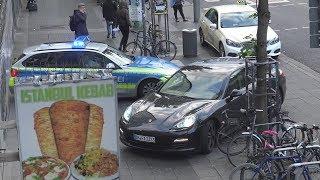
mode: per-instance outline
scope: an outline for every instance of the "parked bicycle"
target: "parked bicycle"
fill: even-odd
[[[176,56],[177,52],[177,48],[175,44],[172,42],[168,40],[162,40],[164,36],[158,25],[154,25],[155,29],[154,29],[152,24],[150,24],[148,29],[147,31],[146,42],[147,42],[145,46],[144,47],[143,40],[143,31],[131,30],[132,33],[136,34],[135,37],[134,41],[127,44],[126,49],[127,54],[131,56],[139,56],[143,55],[144,49],[146,49],[148,55],[162,59],[169,60],[169,61],[173,60]]]
[[[303,139],[304,139],[304,134],[303,129],[299,128],[301,127],[294,124],[296,123],[288,118],[284,118],[281,114],[279,121],[269,123],[261,124],[255,124],[256,120],[256,110],[252,109],[247,111],[249,112],[244,111],[245,116],[250,119],[250,122],[252,122],[251,127],[248,127],[248,131],[243,132],[237,136],[236,136],[228,143],[227,152],[227,156],[230,163],[234,166],[247,162],[257,162],[262,159],[265,155],[266,151],[272,150],[279,147],[295,146],[299,143],[298,139]],[[255,129],[259,127],[268,127],[266,131],[259,132]],[[299,136],[303,136],[302,138]]]
[[[249,163],[245,163],[238,166],[232,171],[229,177],[229,180],[241,180],[250,179],[254,180],[257,179],[266,180],[270,179],[275,180],[286,180],[284,179],[293,180],[303,180],[301,179],[310,180],[316,180],[320,179],[320,166],[319,168],[320,161],[308,162],[306,155],[310,150],[315,149],[320,149],[320,145],[314,146],[306,146],[313,142],[306,141],[302,141],[297,147],[293,147],[276,149],[273,153],[267,154],[263,160],[256,164]],[[300,171],[296,172],[292,171],[293,167],[301,167]],[[292,155],[286,155],[287,151],[292,151],[293,149],[295,153]],[[290,166],[285,166],[286,162],[291,162]]]
[[[249,118],[246,118],[244,109],[241,109],[240,111],[228,109],[221,113],[225,116],[225,121],[221,121],[221,125],[217,131],[216,138],[216,144],[218,148],[222,153],[227,154],[227,148],[229,143],[231,143],[232,139],[240,133],[246,130],[249,125],[250,127],[250,123]]]
[[[225,120],[220,123],[221,124],[219,128],[217,129],[216,140],[216,144],[218,148],[222,153],[227,154],[227,148],[229,144],[230,144],[234,137],[238,136],[243,132],[247,130],[251,125],[253,121],[254,114],[255,112],[254,111],[248,112],[244,109],[236,110],[230,110],[228,109],[222,112]],[[287,116],[287,112],[279,112],[280,110],[276,108],[276,104],[273,100],[268,107],[269,120],[272,121],[281,122],[278,127],[280,127],[281,125],[282,130],[285,130],[285,126],[290,127],[289,124],[293,124],[294,122],[290,120]],[[294,129],[291,129],[287,131],[291,131]],[[283,141],[289,141],[284,139],[283,139]]]

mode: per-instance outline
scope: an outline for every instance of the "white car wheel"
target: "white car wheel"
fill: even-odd
[[[219,51],[220,57],[225,57],[226,56],[224,47],[222,43],[220,43],[219,46]]]
[[[205,38],[203,33],[201,29],[199,30],[200,42],[202,46],[205,46],[206,45]]]

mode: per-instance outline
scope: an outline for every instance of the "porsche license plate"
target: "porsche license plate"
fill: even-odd
[[[137,141],[146,142],[151,143],[155,143],[155,137],[150,136],[146,136],[135,134],[133,134],[133,139]]]

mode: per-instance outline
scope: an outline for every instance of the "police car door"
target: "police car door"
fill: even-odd
[[[121,72],[121,68],[116,64],[108,58],[98,53],[94,52],[88,52],[90,51],[86,52],[85,52],[82,58],[81,57],[84,68],[93,70],[99,72],[97,71],[105,70],[107,65],[111,63],[114,65],[114,69],[112,70],[111,70],[113,77],[114,75],[117,79],[118,87],[120,87],[119,84],[121,84],[125,83],[125,77],[124,73],[119,73]],[[118,95],[121,96],[122,96],[127,93],[126,89],[118,88],[117,89]]]

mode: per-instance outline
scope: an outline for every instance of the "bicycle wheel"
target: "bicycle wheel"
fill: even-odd
[[[140,43],[134,42],[130,42],[130,44],[129,42],[125,48],[125,51],[127,55],[132,56],[141,56],[142,54],[142,47],[138,44]]]
[[[229,144],[230,144],[234,137],[238,135],[242,129],[241,127],[237,126],[230,126],[224,125],[218,130],[216,138],[216,143],[218,148],[222,153],[227,154],[228,143]]]
[[[290,120],[284,120],[281,126],[282,131],[282,135],[280,138],[280,146],[284,146],[290,144],[302,142],[305,138],[305,135],[301,128],[296,126],[294,122]]]
[[[260,139],[259,139],[255,136],[248,133],[249,134],[242,134],[238,136],[235,137],[229,144],[227,148],[227,156],[229,161],[233,166],[237,166],[241,164],[249,162],[253,162],[255,163],[260,161],[264,156],[262,143]]]
[[[232,171],[230,175],[229,176],[229,180],[265,180],[266,178],[266,176],[264,172],[256,165],[249,163],[245,163],[238,166],[234,169]]]
[[[176,55],[177,51],[177,47],[176,46],[173,42],[165,40],[161,40],[163,41],[159,41],[155,47],[155,54],[158,58],[168,60],[170,61],[174,59]]]

